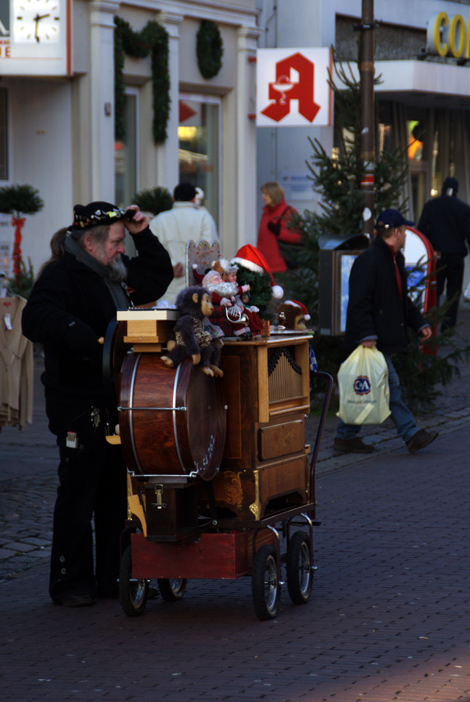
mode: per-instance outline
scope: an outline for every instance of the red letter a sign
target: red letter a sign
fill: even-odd
[[[300,53],[296,53],[276,63],[276,80],[269,83],[269,99],[274,101],[260,113],[275,121],[279,122],[290,113],[291,108],[290,104],[291,100],[298,100],[298,108],[299,114],[312,123],[320,108],[314,101],[314,63]],[[291,77],[291,69],[298,73],[298,82],[292,82]]]

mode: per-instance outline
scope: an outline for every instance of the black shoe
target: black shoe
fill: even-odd
[[[54,599],[55,604],[62,606],[69,607],[75,607],[92,606],[95,602],[94,598],[90,595],[86,594],[76,594],[70,593]]]
[[[357,437],[353,438],[355,439],[344,440],[337,437],[334,440],[333,449],[341,453],[357,453],[368,454],[372,453],[376,451],[376,449],[373,445],[364,443],[361,438]]]
[[[422,429],[417,431],[410,440],[405,443],[410,453],[414,453],[421,449],[426,447],[436,439],[438,435],[438,431],[431,431],[427,432],[426,430]]]

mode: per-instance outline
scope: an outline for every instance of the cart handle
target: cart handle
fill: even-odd
[[[313,487],[314,473],[326,419],[333,388],[333,378],[329,373],[318,371],[312,371],[310,374],[311,381],[315,377],[322,377],[327,379],[327,388],[325,394],[320,421],[318,426],[314,449],[311,459],[310,466],[310,502],[313,498]]]

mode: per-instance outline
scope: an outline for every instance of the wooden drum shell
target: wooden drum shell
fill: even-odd
[[[128,355],[123,364],[119,406],[119,420],[122,449],[129,469],[137,474],[154,476],[198,476],[209,481],[218,473],[224,449],[226,432],[226,406],[223,379],[204,374],[201,367],[193,365],[190,359],[186,359],[176,369],[167,367],[162,361],[159,353],[146,353]]]

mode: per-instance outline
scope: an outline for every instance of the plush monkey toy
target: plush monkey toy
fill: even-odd
[[[284,325],[289,330],[303,331],[306,330],[306,321],[310,320],[310,317],[304,304],[294,300],[286,300],[285,302],[281,303],[277,309],[277,313],[279,317],[279,324]]]
[[[160,358],[168,367],[177,367],[185,358],[192,357],[192,362],[196,365],[201,364],[203,372],[209,375],[223,376],[223,372],[219,367],[221,343],[219,339],[214,339],[212,335],[204,326],[204,318],[210,316],[214,310],[209,291],[203,287],[192,286],[184,289],[177,295],[176,304],[181,314],[174,327],[175,339],[167,342],[167,355]]]

